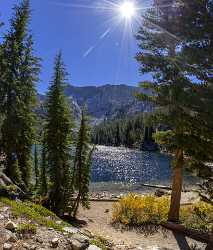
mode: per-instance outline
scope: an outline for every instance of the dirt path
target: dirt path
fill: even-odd
[[[168,249],[177,250],[190,250],[189,246],[195,244],[200,247],[195,250],[201,250],[205,249],[205,245],[194,241],[181,235],[174,235],[171,231],[161,232],[155,233],[146,237],[144,234],[133,231],[123,231],[119,229],[116,229],[110,225],[111,219],[113,202],[92,202],[90,210],[86,210],[80,209],[79,213],[79,217],[84,220],[89,224],[84,228],[89,230],[95,234],[102,236],[113,241],[117,245],[118,245],[116,249],[129,249],[152,250],[164,250]],[[110,212],[106,212],[107,209]]]

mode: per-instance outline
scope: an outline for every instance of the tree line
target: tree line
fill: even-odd
[[[98,125],[94,127],[93,131],[92,132],[92,140],[94,144],[112,146],[123,146],[131,148],[140,147],[141,144],[144,138],[144,134],[145,128],[143,118],[143,114],[140,114],[133,117],[128,117],[123,119],[119,119],[110,121],[105,121]]]
[[[36,83],[38,82],[40,69],[40,59],[34,55],[33,44],[33,37],[29,30],[30,13],[30,5],[29,0],[23,0],[19,5],[15,5],[13,10],[14,14],[10,21],[10,27],[6,34],[3,35],[3,40],[0,45],[0,115],[1,119],[0,124],[0,150],[3,160],[4,172],[12,181],[26,192],[33,192],[36,197],[40,196],[57,215],[62,216],[66,212],[75,217],[80,203],[87,208],[89,207],[88,195],[89,191],[91,156],[94,148],[90,146],[90,130],[86,113],[86,108],[82,110],[80,127],[76,136],[73,131],[75,125],[72,116],[72,111],[64,94],[64,90],[67,73],[63,61],[61,52],[57,53],[54,63],[53,75],[49,87],[45,105],[47,112],[46,116],[44,120],[39,120],[34,111],[36,103]],[[31,151],[34,145],[34,157]],[[40,129],[36,129],[39,121],[39,125]],[[34,172],[34,182],[32,176],[32,172]]]
[[[169,221],[179,221],[179,214],[182,184],[182,172],[184,168],[190,169],[205,180],[204,188],[205,192],[205,199],[212,203],[213,195],[213,170],[212,166],[213,158],[213,24],[213,2],[210,0],[190,1],[192,0],[171,1],[173,0],[163,1],[160,0],[155,2],[154,7],[146,12],[143,17],[143,22],[136,37],[140,48],[136,58],[140,65],[140,72],[143,74],[152,73],[152,80],[144,82],[140,86],[149,90],[152,95],[148,95],[143,93],[137,94],[140,100],[152,102],[157,107],[151,115],[153,124],[163,124],[169,128],[167,131],[160,131],[155,134],[155,139],[171,153],[174,155],[173,166],[173,180],[171,202],[169,217]],[[207,249],[213,249],[211,244]]]

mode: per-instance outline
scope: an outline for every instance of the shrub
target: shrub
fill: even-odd
[[[121,223],[125,225],[132,226],[155,225],[159,225],[162,223],[167,221],[170,202],[169,197],[162,197],[158,198],[154,196],[150,195],[146,196],[141,196],[133,194],[129,194],[122,198],[119,202],[114,205],[113,210],[113,214],[112,221],[115,223]],[[213,225],[213,206],[204,202],[198,202],[194,204],[189,206],[182,206],[180,210],[180,222],[188,228],[200,230],[205,232],[210,231]]]
[[[151,224],[159,224],[166,221],[169,209],[169,199],[166,197],[157,198],[153,196],[149,195],[150,196],[141,196],[133,194],[129,194],[121,199],[119,202],[114,205],[113,210],[113,222],[118,222],[123,224],[135,226]]]
[[[96,236],[94,239],[90,240],[90,245],[95,245],[103,250],[107,250],[108,249],[107,247],[109,244],[109,242],[104,238],[100,236]]]
[[[190,206],[181,207],[181,221],[186,227],[199,230],[206,232],[211,231],[211,229],[213,225],[213,206],[204,202],[200,201]]]

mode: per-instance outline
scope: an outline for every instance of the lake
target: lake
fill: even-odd
[[[121,147],[101,146],[97,146],[97,150],[96,150],[93,155],[91,177],[91,191],[100,191],[121,192],[132,191],[143,192],[148,189],[143,187],[142,188],[141,183],[159,184],[169,185],[171,182],[172,169],[171,168],[171,159],[168,155],[157,152],[147,152],[131,149]],[[189,175],[185,174],[185,183],[190,184],[195,182],[194,178],[190,177]]]

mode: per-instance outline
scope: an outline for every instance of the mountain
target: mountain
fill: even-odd
[[[88,111],[90,115],[95,121],[99,122],[105,119],[112,119],[125,116],[127,115],[130,116],[143,111],[149,111],[151,106],[146,103],[142,103],[137,101],[135,97],[135,93],[141,91],[141,89],[137,87],[130,86],[122,84],[123,85],[111,85],[107,85],[99,86],[98,87],[92,86],[80,87],[72,86],[70,85],[66,87],[65,92],[66,96],[71,97],[76,102],[80,108],[85,104],[87,105]]]
[[[81,108],[85,105],[87,106],[89,115],[92,117],[93,123],[99,123],[104,120],[109,119],[113,119],[122,117],[127,116],[131,116],[144,111],[150,111],[150,106],[146,103],[142,103],[137,101],[135,97],[135,93],[141,91],[141,89],[137,87],[130,86],[122,84],[123,85],[114,85],[106,84],[108,85],[98,86],[99,87],[94,86],[76,87],[77,86],[68,85],[65,89],[65,94],[68,98],[71,104],[75,118],[79,119]],[[45,99],[45,96],[39,95],[39,103],[42,104]]]

